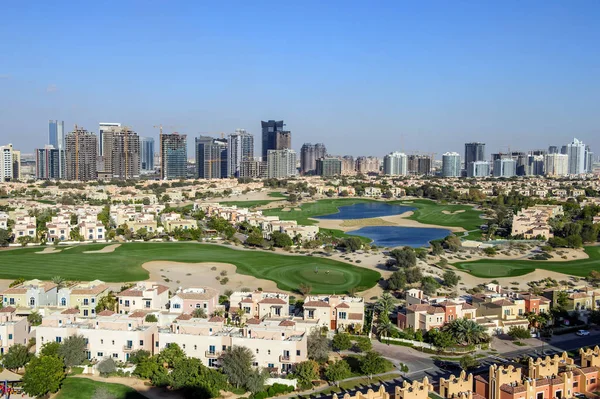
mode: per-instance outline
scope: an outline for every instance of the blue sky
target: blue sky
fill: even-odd
[[[120,122],[131,126],[142,135],[158,137],[153,125],[161,123],[193,137],[201,133],[231,132],[238,127],[260,136],[260,119],[283,119],[292,132],[293,147],[299,149],[303,142],[324,142],[332,154],[381,155],[393,150],[432,152],[462,151],[464,141],[486,141],[488,153],[510,148],[523,150],[565,144],[575,136],[600,151],[600,1],[349,1],[204,2],[190,1],[3,2],[0,30],[0,143],[11,142],[26,153],[47,143],[47,119],[62,119],[71,128],[75,123],[93,131],[99,122]]]

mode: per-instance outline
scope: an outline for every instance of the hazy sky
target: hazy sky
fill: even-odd
[[[527,1],[304,1],[61,1],[3,2],[1,7],[0,40],[0,145],[10,142],[27,153],[47,143],[48,119],[64,120],[70,129],[75,123],[95,132],[99,122],[120,122],[131,126],[143,136],[159,136],[153,124],[173,125],[189,137],[244,128],[255,134],[255,142],[260,142],[260,119],[283,119],[292,133],[293,148],[299,149],[303,142],[324,142],[331,154],[382,155],[393,150],[432,152],[464,151],[464,141],[486,141],[488,153],[509,148],[523,150],[565,144],[577,136],[600,154],[600,0]]]

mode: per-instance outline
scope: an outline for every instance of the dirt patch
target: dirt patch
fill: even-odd
[[[122,244],[111,244],[113,245],[109,245],[99,250],[89,251],[84,251],[83,253],[89,254],[96,253],[110,253],[114,252],[116,248],[117,248]]]
[[[61,249],[57,249],[52,247],[47,247],[42,250],[43,251],[35,252],[37,254],[47,254],[58,253],[62,251]]]
[[[465,210],[457,210],[453,212],[451,212],[446,210],[442,210],[441,212],[446,215],[454,215],[459,214],[465,212]]]

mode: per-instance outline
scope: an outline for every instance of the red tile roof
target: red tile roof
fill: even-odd
[[[350,308],[350,307],[347,303],[343,302],[339,304],[336,308]]]
[[[225,321],[225,319],[224,317],[216,316],[212,316],[208,321],[208,322],[221,323]]]
[[[192,316],[189,314],[185,314],[185,313],[180,315],[175,319],[178,320],[188,320],[192,319]]]
[[[17,310],[15,309],[17,308],[9,306],[0,309],[0,313],[11,313]]]
[[[290,320],[284,320],[278,325],[281,326],[295,326],[296,324],[296,323]]]
[[[79,309],[73,308],[69,308],[71,309],[67,309],[61,312],[61,314],[78,314],[80,313]]]
[[[107,309],[102,311],[98,313],[97,312],[97,316],[111,316],[115,314],[115,312]]]
[[[258,303],[263,304],[278,304],[285,305],[286,303],[285,301],[279,298],[265,298]]]
[[[321,301],[309,301],[304,304],[304,307],[330,307],[330,306],[327,302]]]
[[[249,324],[256,325],[261,323],[261,320],[257,318],[251,318],[246,321],[246,324]]]

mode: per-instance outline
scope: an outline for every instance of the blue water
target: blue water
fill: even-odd
[[[430,241],[443,238],[451,234],[451,230],[436,228],[422,228],[410,227],[388,226],[370,226],[358,229],[347,233],[347,234],[367,237],[373,240],[373,243],[378,246],[389,247],[405,246],[416,247],[428,246]]]
[[[381,202],[371,202],[367,203],[360,203],[339,207],[339,213],[315,217],[317,219],[342,219],[346,220],[351,219],[356,219],[371,218],[387,216],[397,215],[416,209],[412,207],[400,205],[393,205]]]

